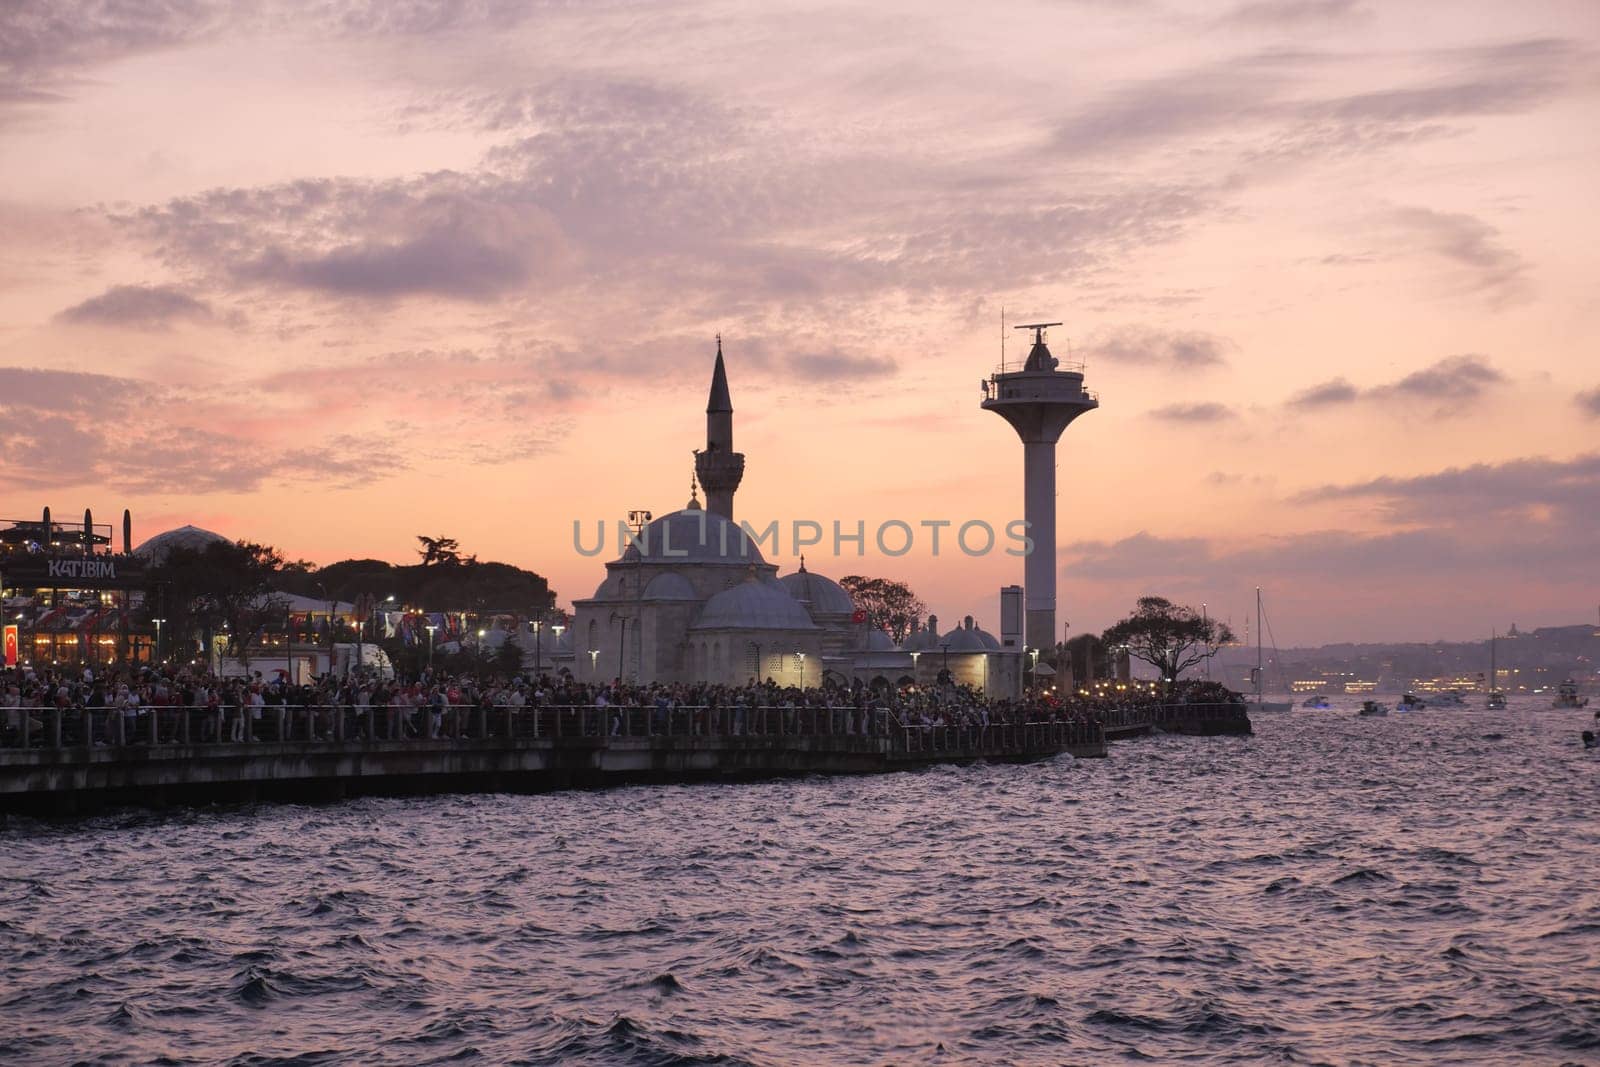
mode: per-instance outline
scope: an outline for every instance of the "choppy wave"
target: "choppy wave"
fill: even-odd
[[[72,824],[12,823],[0,833],[0,1061],[282,1064],[483,1062],[668,1064],[1189,1062],[1600,1063],[1600,759],[1582,754],[1571,714],[1515,709],[1510,712],[1439,711],[1373,720],[1328,710],[1264,717],[1254,739],[1156,738],[1114,746],[1110,759],[939,769],[922,774],[523,796],[473,796],[115,815]]]

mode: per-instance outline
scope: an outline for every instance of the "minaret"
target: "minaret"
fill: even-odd
[[[733,451],[733,412],[719,334],[717,338],[717,350],[707,409],[707,438],[705,450],[696,452],[696,471],[700,486],[706,490],[706,511],[733,520],[733,496],[742,479],[745,458],[743,454]]]
[[[1044,329],[1061,323],[1042,323],[1014,327],[1035,331],[1035,341],[1023,368],[1008,371],[1005,364],[983,384],[983,408],[1003,416],[1018,434],[1024,446],[1024,510],[1033,547],[1025,562],[1025,639],[1027,647],[1048,652],[1062,637],[1056,632],[1056,481],[1055,448],[1060,435],[1074,418],[1099,406],[1096,396],[1083,390],[1083,366],[1061,367],[1044,342]]]

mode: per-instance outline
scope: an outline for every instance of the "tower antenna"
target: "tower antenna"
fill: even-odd
[[[1005,328],[1005,316],[1003,302],[1000,308],[1000,336],[1001,372],[1004,373],[1006,361],[1005,352],[1005,343],[1006,339]]]

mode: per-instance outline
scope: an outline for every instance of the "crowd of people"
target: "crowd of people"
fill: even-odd
[[[858,682],[801,689],[753,679],[743,686],[678,683],[580,682],[565,674],[450,674],[428,670],[404,680],[371,675],[327,676],[299,685],[280,674],[221,677],[191,666],[172,667],[11,669],[0,672],[0,745],[44,744],[48,730],[61,730],[63,744],[111,744],[188,739],[205,742],[285,739],[431,739],[468,734],[528,709],[582,709],[577,727],[597,733],[751,731],[761,710],[761,727],[779,732],[880,733],[894,727],[981,727],[1029,722],[1093,723],[1112,710],[1140,709],[1156,703],[1225,704],[1241,699],[1217,682],[1180,682],[1159,692],[1143,685],[1113,686],[1062,696],[1047,690],[1019,700],[994,699],[959,684],[877,690]]]

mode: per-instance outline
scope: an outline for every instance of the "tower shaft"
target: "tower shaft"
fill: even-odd
[[[1056,480],[1055,441],[1024,441],[1024,510],[1034,548],[1025,560],[1025,640],[1027,647],[1046,650],[1056,642]]]

